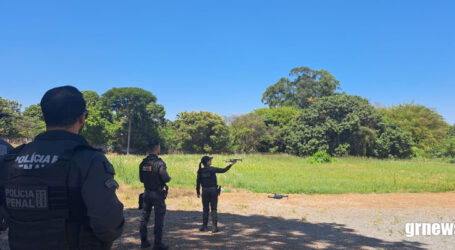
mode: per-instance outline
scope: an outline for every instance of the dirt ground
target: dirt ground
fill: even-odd
[[[455,222],[455,193],[419,194],[368,194],[324,195],[291,195],[280,200],[268,198],[266,194],[258,194],[241,191],[222,194],[219,201],[219,217],[221,233],[198,232],[202,218],[200,201],[192,190],[180,189],[172,189],[167,200],[167,212],[165,220],[165,233],[164,240],[174,249],[452,249],[455,245],[455,236],[418,236],[411,238],[405,237],[405,224],[415,222],[442,223]],[[119,196],[127,206],[124,213],[127,219],[125,231],[121,238],[114,243],[113,249],[138,249],[140,242],[138,232],[140,213],[135,207],[138,190],[121,190]],[[6,236],[4,232],[0,237],[0,248],[6,248]],[[153,216],[149,225],[150,240],[153,241]]]

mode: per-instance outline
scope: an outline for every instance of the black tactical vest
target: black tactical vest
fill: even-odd
[[[69,188],[68,179],[74,165],[72,158],[76,152],[86,149],[94,149],[86,145],[79,144],[65,151],[60,155],[22,153],[23,146],[17,148],[8,154],[3,160],[2,175],[0,182],[1,207],[6,216],[9,227],[9,242],[11,250],[18,249],[69,249],[79,245],[83,234],[81,230],[88,221],[85,207],[82,200],[80,187]]]
[[[145,158],[144,158],[140,165],[140,179],[144,184],[145,189],[153,191],[161,191],[165,185],[165,184],[162,180],[160,174],[160,169],[163,165],[163,164],[162,160],[158,157],[153,155],[151,155]]]
[[[198,170],[198,173],[200,177],[202,187],[205,188],[216,187],[217,185],[217,180],[216,173],[209,167],[205,167]]]

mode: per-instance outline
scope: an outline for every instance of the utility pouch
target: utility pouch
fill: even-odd
[[[164,199],[166,199],[168,194],[169,188],[167,185],[165,185],[163,190],[161,191],[161,195],[162,195]]]
[[[221,186],[217,186],[217,193],[219,197],[221,193]]]
[[[143,209],[144,201],[144,193],[140,193],[142,194],[139,194],[139,198],[138,203],[139,206],[138,207],[139,210]]]
[[[65,218],[61,218],[43,221],[36,221],[30,222],[20,221],[10,218],[8,219],[9,229],[9,240],[11,249],[29,249],[31,242],[33,242],[35,249],[68,249],[66,238]]]
[[[3,215],[0,214],[0,232],[5,231],[7,230],[8,226],[6,220],[3,216]]]

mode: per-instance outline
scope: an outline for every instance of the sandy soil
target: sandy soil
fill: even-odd
[[[452,249],[455,244],[455,236],[418,236],[411,238],[405,237],[405,224],[413,222],[455,222],[455,193],[419,194],[373,194],[319,195],[291,195],[280,200],[270,199],[267,194],[256,194],[243,191],[222,194],[219,203],[219,219],[221,232],[216,234],[198,231],[202,218],[200,201],[192,190],[180,189],[172,189],[167,201],[168,211],[166,215],[164,240],[174,249],[374,249]],[[125,209],[127,221],[125,231],[122,237],[114,243],[113,249],[138,249],[140,242],[138,232],[140,211],[135,208],[138,190],[128,190],[122,189],[119,196],[129,208]],[[0,237],[0,248],[6,248],[6,236],[4,232]],[[149,226],[150,241],[153,241],[153,217]]]

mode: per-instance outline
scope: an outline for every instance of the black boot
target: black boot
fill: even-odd
[[[148,230],[147,230],[148,214],[144,211],[142,216],[141,219],[140,226],[140,230],[141,248],[149,248],[151,245],[149,241],[148,240]]]
[[[141,248],[149,248],[151,245],[149,241],[147,240],[143,241],[142,239],[141,241]]]
[[[200,227],[199,231],[204,232],[208,230],[207,224],[203,224],[201,228]]]
[[[208,225],[209,215],[209,211],[204,210],[203,213],[203,225],[207,226]]]
[[[164,250],[169,248],[170,247],[166,244],[162,242],[155,242],[154,245],[153,250]]]
[[[140,234],[141,238],[141,248],[147,248],[151,246],[151,245],[147,238],[147,234],[146,229],[141,228]]]
[[[220,231],[219,230],[217,226],[217,211],[212,211],[211,216],[212,214],[212,233],[216,233]]]

